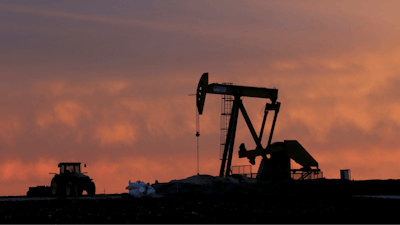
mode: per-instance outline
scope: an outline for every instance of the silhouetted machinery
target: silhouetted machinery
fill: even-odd
[[[60,174],[53,173],[49,173],[55,175],[51,182],[51,186],[45,186],[29,187],[29,191],[27,193],[27,197],[63,197],[74,197],[72,196],[78,197],[82,196],[83,191],[86,190],[88,196],[95,196],[95,185],[92,179],[88,176],[81,172],[81,162],[64,162],[57,164],[60,169]],[[86,167],[86,164],[83,165]]]
[[[240,146],[239,151],[239,158],[247,157],[253,166],[255,163],[255,157],[262,156],[262,160],[256,178],[260,180],[274,180],[291,179],[291,174],[298,174],[300,179],[304,179],[314,177],[320,174],[317,161],[295,140],[286,140],[283,142],[276,142],[271,144],[272,137],[281,103],[277,101],[278,93],[278,89],[272,89],[253,87],[230,85],[220,84],[216,83],[208,84],[208,73],[204,73],[201,78],[198,85],[196,95],[196,102],[199,115],[203,113],[205,98],[207,93],[216,94],[230,95],[234,96],[226,140],[224,148],[219,176],[231,176],[231,163],[236,131],[238,115],[240,110],[244,118],[254,140],[257,148],[253,150],[247,150],[242,142]],[[258,136],[245,109],[241,97],[247,97],[266,98],[271,100],[271,103],[266,103],[261,129]],[[267,146],[263,148],[261,142],[268,111],[274,111],[274,116]],[[291,169],[290,159],[301,165],[302,169]]]

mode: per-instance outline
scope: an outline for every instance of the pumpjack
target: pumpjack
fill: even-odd
[[[255,150],[247,150],[243,142],[239,148],[239,158],[247,157],[251,165],[255,165],[255,157],[262,156],[262,160],[257,174],[256,179],[261,180],[279,180],[292,179],[290,174],[301,174],[300,179],[304,179],[312,174],[319,174],[318,163],[296,140],[287,140],[280,142],[271,143],[274,130],[281,103],[277,102],[278,94],[278,90],[265,88],[220,84],[216,83],[208,84],[208,73],[204,73],[201,77],[196,92],[196,103],[199,115],[203,113],[206,95],[207,93],[214,94],[230,95],[234,97],[232,107],[228,130],[224,147],[219,176],[226,177],[231,176],[231,167],[236,131],[238,115],[240,110],[255,142],[256,146]],[[266,103],[260,133],[257,135],[243,104],[241,97],[250,97],[270,99],[271,103]],[[274,115],[267,145],[264,149],[261,142],[267,117],[269,111],[274,111]],[[290,159],[301,165],[302,169],[291,169]]]

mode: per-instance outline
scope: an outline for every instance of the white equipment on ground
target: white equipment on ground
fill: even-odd
[[[129,194],[135,197],[139,197],[138,198],[147,196],[148,197],[154,197],[156,193],[154,188],[148,183],[142,182],[139,180],[136,182],[131,183],[131,180],[129,180],[129,186],[126,187],[127,190],[129,190]]]

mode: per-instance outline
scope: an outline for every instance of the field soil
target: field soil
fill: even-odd
[[[93,197],[67,198],[42,198],[16,197],[0,198],[0,223],[114,223],[231,223],[235,224],[248,223],[400,223],[400,219],[397,215],[400,208],[400,199],[386,199],[363,197],[353,197],[353,195],[399,195],[399,180],[358,182],[338,180],[326,180],[295,182],[291,181],[277,181],[259,182],[249,179],[217,178],[206,175],[200,175],[181,180],[176,180],[166,183],[152,184],[157,193],[156,197],[135,198],[126,193],[113,195],[97,195]]]

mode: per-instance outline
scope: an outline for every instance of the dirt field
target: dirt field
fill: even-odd
[[[31,200],[27,201],[0,201],[0,223],[114,223],[224,223],[349,223],[399,223],[398,213],[400,200],[394,199],[380,199],[355,197],[337,198],[323,197],[315,198],[296,196],[298,197],[276,195],[259,197],[255,196],[209,196],[201,195],[189,196],[179,195],[167,197],[150,199],[136,199],[123,195],[118,196],[96,196],[92,198]]]
[[[397,215],[400,210],[400,199],[389,199],[365,197],[352,197],[356,195],[399,195],[399,180],[378,181],[355,181],[329,180],[294,182],[279,181],[273,182],[254,182],[250,180],[243,180],[239,181],[226,178],[216,178],[209,176],[195,176],[186,179],[167,183],[153,184],[157,194],[157,198],[133,198],[129,194],[109,195],[97,195],[93,197],[67,198],[57,198],[53,197],[41,198],[18,197],[0,198],[0,223],[111,223],[115,224],[126,223],[230,223],[238,224],[247,223],[393,223],[400,223],[400,219]]]

